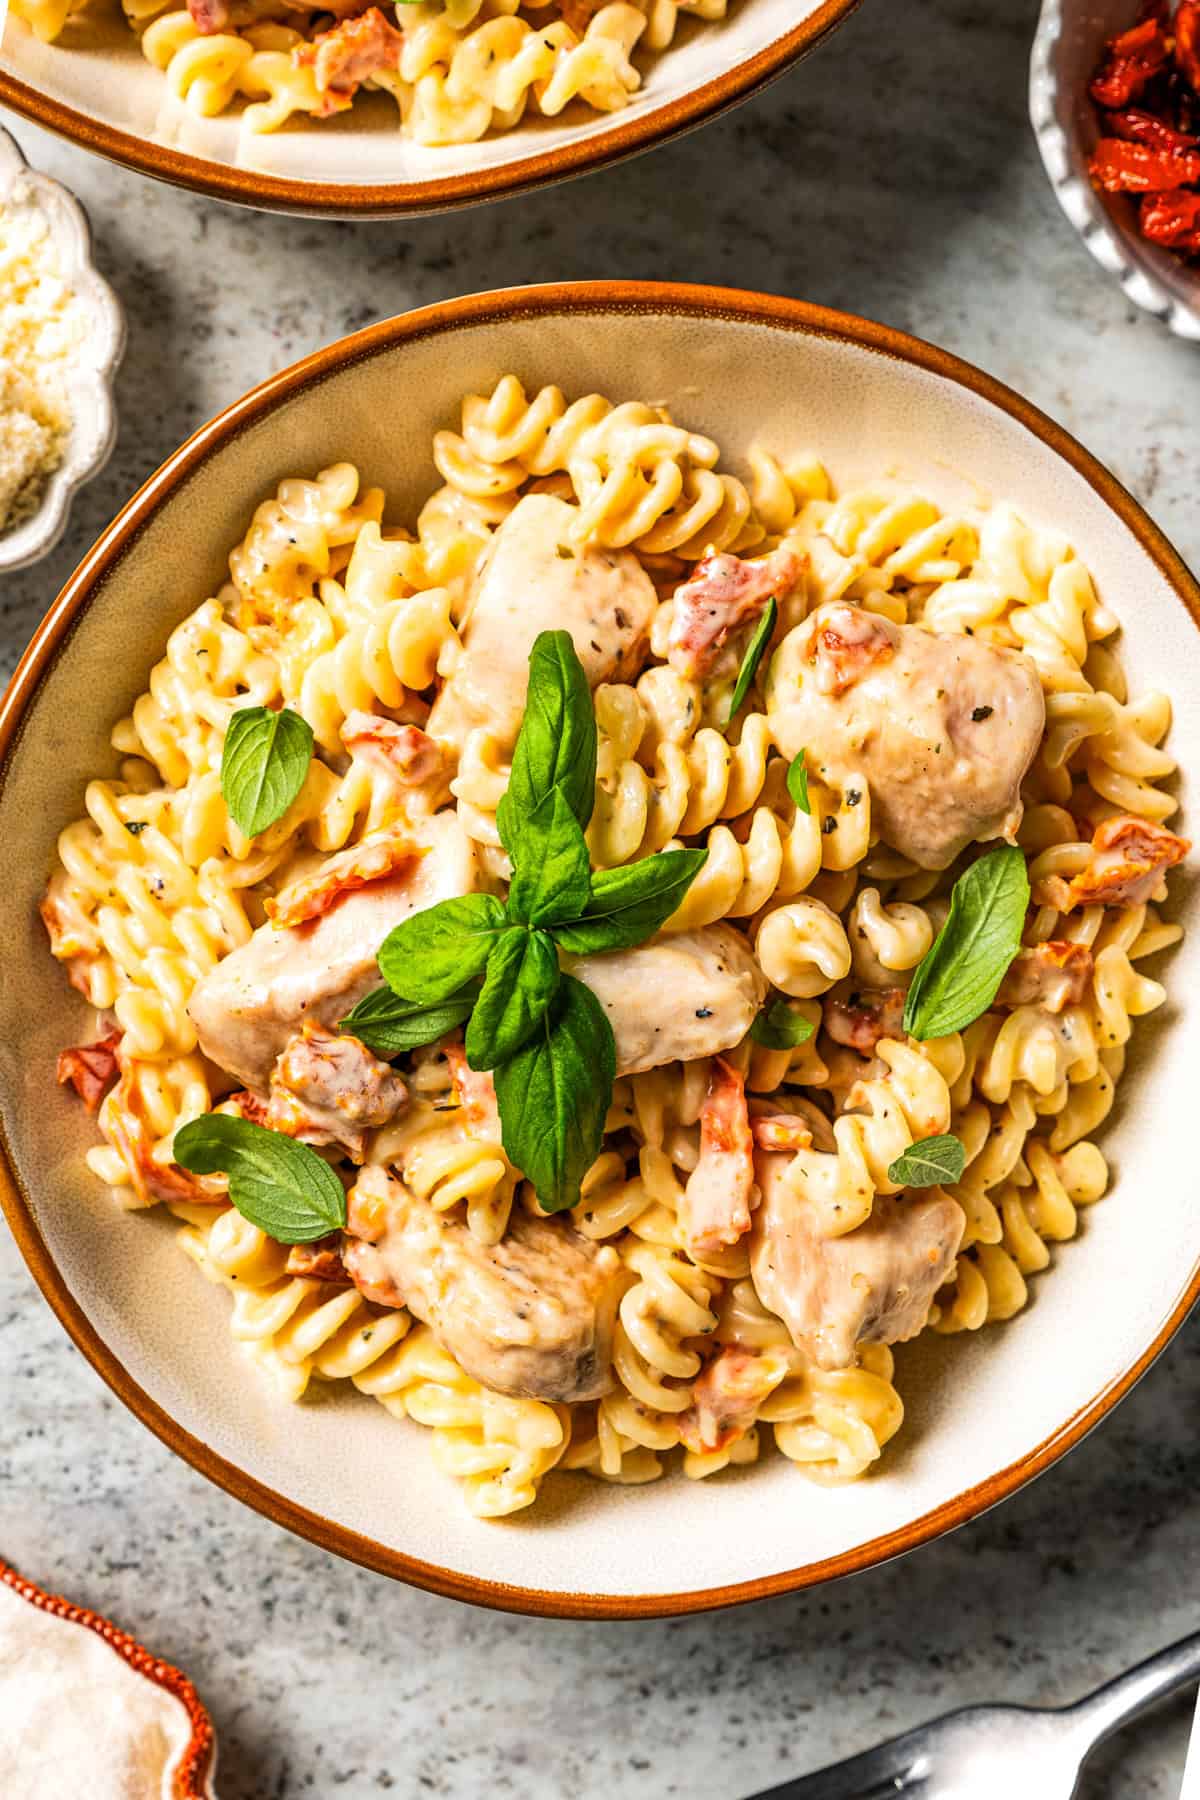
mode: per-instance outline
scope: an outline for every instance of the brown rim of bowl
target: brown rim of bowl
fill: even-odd
[[[435,304],[370,326],[311,355],[262,383],[196,432],[136,493],[73,574],[39,627],[0,702],[0,783],[27,705],[98,584],[109,580],[159,502],[182,486],[210,452],[348,362],[363,360],[392,345],[499,319],[569,312],[670,312],[758,324],[839,340],[909,363],[970,390],[1012,417],[1066,461],[1122,520],[1173,587],[1191,617],[1200,627],[1200,588],[1168,541],[1114,476],[1051,419],[998,381],[950,354],[892,328],[807,303],[737,290],[672,283],[592,282],[499,290]],[[214,1483],[282,1526],[371,1569],[453,1598],[515,1612],[578,1618],[658,1617],[707,1610],[793,1591],[874,1566],[970,1521],[1041,1473],[1081,1440],[1133,1386],[1166,1345],[1200,1295],[1200,1258],[1155,1339],[1133,1363],[1025,1457],[900,1529],[814,1564],[708,1590],[638,1596],[553,1592],[496,1583],[414,1559],[301,1507],[227,1461],[182,1427],[143,1390],[104,1343],[69,1290],[48,1251],[15,1173],[6,1142],[0,1139],[0,1200],[25,1262],[71,1338],[121,1400],[163,1441]]]
[[[449,211],[544,186],[615,163],[703,124],[755,93],[808,53],[854,11],[862,0],[824,0],[815,13],[772,43],[701,86],[608,131],[596,132],[561,148],[532,154],[484,171],[410,183],[360,184],[317,184],[247,171],[152,143],[79,112],[0,69],[0,104],[89,150],[139,172],[211,197],[263,209],[319,217],[405,217]]]

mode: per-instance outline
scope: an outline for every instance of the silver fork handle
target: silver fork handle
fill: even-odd
[[[1098,1745],[1127,1722],[1156,1702],[1182,1687],[1200,1680],[1200,1635],[1198,1631],[1146,1660],[1063,1711],[1086,1731],[1089,1742]]]

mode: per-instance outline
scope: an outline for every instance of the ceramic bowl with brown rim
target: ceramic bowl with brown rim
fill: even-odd
[[[1006,388],[940,351],[875,324],[777,298],[683,286],[592,284],[485,294],[403,315],[345,339],[274,377],[196,433],[140,491],[81,564],[43,623],[13,682],[0,717],[0,841],[10,847],[0,921],[0,1097],[5,1129],[4,1206],[20,1247],[61,1322],[115,1391],[153,1430],[204,1473],[273,1519],[356,1561],[463,1599],[551,1614],[630,1616],[704,1608],[792,1589],[870,1566],[971,1518],[1048,1467],[1106,1415],[1161,1350],[1200,1292],[1200,1230],[1191,1132],[1200,1041],[1200,933],[1172,953],[1165,972],[1171,1001],[1137,1032],[1117,1107],[1101,1134],[1114,1188],[1033,1286],[1032,1304],[1006,1325],[900,1347],[897,1378],[909,1417],[873,1476],[836,1491],[807,1483],[782,1456],[696,1484],[675,1474],[644,1488],[608,1487],[579,1474],[550,1474],[535,1508],[497,1525],[472,1518],[432,1463],[426,1433],[356,1394],[293,1407],[282,1402],[230,1344],[228,1294],[198,1278],[165,1217],[120,1213],[82,1163],[95,1127],[54,1085],[56,1052],[87,1033],[88,1015],[49,955],[36,909],[60,827],[78,815],[87,778],[113,768],[108,731],[142,689],[172,627],[223,580],[225,556],[280,478],[348,458],[387,490],[390,518],[411,518],[437,480],[429,449],[434,430],[456,424],[458,400],[515,370],[527,385],[670,401],[682,423],[716,438],[735,473],[753,444],[820,454],[841,487],[888,472],[947,504],[1001,500],[1069,535],[1123,621],[1121,648],[1133,692],[1165,687],[1177,704],[1171,747],[1183,769],[1200,765],[1200,691],[1193,680],[1200,590],[1154,525],[1108,473],[1056,425]]]
[[[245,129],[245,99],[236,98],[215,116],[200,116],[146,59],[116,7],[111,18],[90,9],[70,18],[56,41],[43,43],[24,21],[10,14],[0,47],[0,103],[90,149],[150,175],[220,198],[266,209],[329,217],[401,217],[434,213],[517,193],[607,165],[705,122],[756,91],[814,48],[860,4],[860,0],[730,0],[727,17],[709,21],[681,9],[672,44],[658,52],[633,51],[632,64],[642,80],[619,110],[598,112],[575,100],[554,118],[527,113],[515,126],[470,142],[421,145],[402,132],[396,104],[386,93],[361,94],[350,111],[323,121],[294,114],[281,130],[261,134]],[[675,13],[671,0],[653,0],[654,10]]]

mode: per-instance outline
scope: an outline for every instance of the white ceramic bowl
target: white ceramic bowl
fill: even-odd
[[[116,419],[112,385],[125,343],[124,315],[113,291],[92,264],[90,229],[81,205],[60,183],[30,169],[12,136],[0,126],[0,203],[34,207],[47,218],[63,272],[83,309],[88,325],[72,371],[72,424],[60,464],[48,480],[38,510],[14,530],[0,537],[0,574],[22,568],[44,557],[62,537],[74,493],[105,466],[116,439]]]
[[[118,20],[87,12],[55,44],[42,44],[22,22],[10,17],[0,50],[0,102],[98,153],[166,180],[222,198],[268,209],[337,217],[405,216],[444,210],[524,190],[605,165],[708,120],[748,95],[813,49],[861,0],[731,0],[728,19],[710,24],[683,18],[671,49],[641,62],[645,79],[626,109],[604,115],[571,106],[557,119],[527,117],[517,128],[471,144],[423,148],[400,133],[395,104],[384,95],[365,96],[345,116],[322,123],[297,118],[275,134],[251,136],[241,130],[236,111],[204,119],[169,94],[162,74],[144,59],[134,35]]]
[[[1143,239],[1136,229],[1136,204],[1126,195],[1100,195],[1091,184],[1086,166],[1100,134],[1096,110],[1086,91],[1107,40],[1135,22],[1135,0],[1044,0],[1031,60],[1029,100],[1031,118],[1042,159],[1060,206],[1097,262],[1114,276],[1129,299],[1184,338],[1200,341],[1200,268]]]
[[[141,690],[171,628],[222,579],[224,555],[277,480],[347,456],[387,489],[391,519],[411,517],[437,479],[429,451],[433,430],[456,423],[461,394],[487,391],[504,370],[575,392],[669,399],[682,423],[717,438],[736,473],[751,442],[823,455],[840,485],[891,471],[951,505],[989,494],[1069,533],[1124,620],[1122,649],[1133,691],[1164,686],[1177,702],[1171,748],[1185,769],[1200,767],[1200,686],[1187,678],[1196,661],[1200,590],[1139,506],[1065,433],[1007,389],[947,355],[879,326],[779,299],[679,286],[595,284],[475,296],[378,324],[275,376],[198,433],[148,482],[81,565],[39,631],[0,713],[0,840],[11,848],[0,913],[0,1091],[9,1163],[5,1208],[25,1256],[68,1331],[127,1404],[199,1469],[273,1518],[338,1552],[405,1579],[487,1604],[551,1613],[630,1616],[707,1607],[797,1587],[871,1565],[971,1517],[1048,1466],[1100,1419],[1162,1347],[1200,1291],[1200,1197],[1192,1131],[1200,1037],[1200,931],[1170,956],[1170,1005],[1138,1028],[1118,1108],[1102,1132],[1115,1187],[1034,1284],[1031,1306],[1007,1325],[901,1347],[896,1360],[909,1418],[874,1477],[836,1491],[810,1485],[781,1457],[698,1484],[676,1475],[641,1489],[610,1488],[581,1475],[551,1474],[536,1508],[498,1524],[474,1520],[431,1460],[426,1434],[356,1395],[291,1408],[237,1354],[229,1336],[229,1298],[177,1251],[169,1219],[119,1213],[81,1161],[95,1127],[54,1085],[55,1053],[87,1031],[85,1009],[49,956],[35,908],[60,826],[78,815],[86,778],[113,765],[108,729]]]

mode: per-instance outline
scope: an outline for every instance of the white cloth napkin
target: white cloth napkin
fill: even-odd
[[[212,1780],[215,1751],[211,1724],[188,1681],[102,1618],[48,1596],[0,1562],[0,1794],[7,1800],[160,1800],[217,1800]]]

